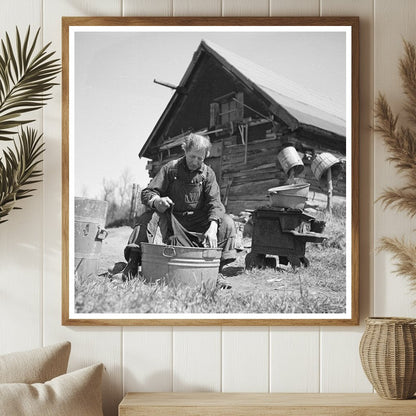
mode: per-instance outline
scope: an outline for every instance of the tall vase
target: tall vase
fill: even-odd
[[[376,391],[381,397],[389,399],[408,399],[413,397],[416,391],[416,320],[407,318],[381,317],[371,317],[366,319],[366,328],[361,340],[359,349],[360,353],[361,362],[366,375]]]

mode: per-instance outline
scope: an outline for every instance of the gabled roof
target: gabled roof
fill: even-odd
[[[202,41],[201,45],[205,44],[206,48],[211,51],[213,55],[222,58],[255,84],[265,93],[271,97],[276,103],[282,106],[301,123],[308,124],[345,136],[345,115],[343,110],[331,99],[299,85],[292,81],[277,74],[276,73],[219,46],[211,42]]]
[[[206,52],[214,57],[227,69],[246,84],[253,86],[267,101],[274,104],[283,109],[287,117],[294,123],[314,126],[341,136],[346,136],[345,112],[331,99],[299,85],[292,81],[256,64],[251,61],[221,47],[211,42],[202,40],[178,87],[185,88],[202,53]],[[179,93],[175,92],[162,115],[139,154],[141,158],[155,137],[161,125],[169,114],[174,104],[179,99]]]

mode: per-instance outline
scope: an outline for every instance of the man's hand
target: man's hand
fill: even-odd
[[[204,244],[206,247],[215,248],[217,247],[217,239],[218,223],[215,221],[211,221],[210,225],[207,231],[205,232],[204,237]]]
[[[173,201],[168,197],[158,197],[153,201],[153,205],[156,210],[161,213],[164,213],[169,207],[173,205]]]

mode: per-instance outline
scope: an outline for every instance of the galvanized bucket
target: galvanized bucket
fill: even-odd
[[[332,168],[333,177],[337,177],[340,173],[342,169],[342,165],[339,159],[332,154],[327,152],[322,153],[317,155],[313,161],[312,160],[311,169],[314,175],[318,180],[325,179],[324,174],[329,170],[327,169]]]
[[[285,173],[288,174],[289,170],[293,168],[294,170],[294,175],[296,176],[303,172],[304,168],[304,165],[296,149],[292,146],[288,146],[280,151],[277,157],[280,164]]]
[[[107,232],[104,228],[108,204],[106,201],[81,198],[76,197],[74,207],[74,236],[75,240],[74,269],[76,274],[81,278],[83,278],[97,273],[99,258],[101,253],[102,241],[107,236]]]
[[[190,247],[159,245],[148,243],[141,243],[142,255],[142,273],[145,280],[150,283],[159,281],[170,286],[186,286],[191,287],[200,286],[204,283],[206,287],[213,289],[216,285],[219,269],[220,259],[222,250],[219,248],[208,248]]]

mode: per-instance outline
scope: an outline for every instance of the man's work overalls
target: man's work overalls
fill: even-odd
[[[221,261],[227,263],[236,258],[235,241],[236,232],[233,220],[225,213],[225,209],[220,200],[219,188],[212,169],[203,164],[200,170],[191,171],[186,167],[185,157],[171,162],[164,166],[150,183],[148,187],[142,191],[142,202],[149,207],[149,202],[155,195],[162,196],[168,196],[174,202],[173,213],[182,226],[189,231],[199,233],[206,233],[211,221],[218,221],[218,231],[217,235],[218,247],[223,249]],[[128,261],[132,250],[140,252],[140,242],[146,242],[160,244],[170,244],[169,238],[173,235],[170,212],[159,213],[151,208],[140,216],[124,251],[125,257]]]

